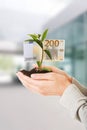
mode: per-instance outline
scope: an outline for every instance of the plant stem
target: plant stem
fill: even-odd
[[[41,64],[40,68],[41,68],[43,60],[44,53],[44,49],[42,47],[42,55],[41,60]]]

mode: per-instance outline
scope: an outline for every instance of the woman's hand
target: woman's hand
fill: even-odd
[[[54,67],[48,66],[50,67],[46,67],[49,68],[53,71],[52,72],[40,74],[41,73],[37,74],[33,74],[32,73],[31,78],[25,75],[20,72],[17,73],[17,75],[19,79],[25,87],[29,89],[34,92],[39,93],[43,95],[49,96],[50,95],[57,95],[61,96],[65,90],[72,82],[72,78],[63,71],[55,67]]]

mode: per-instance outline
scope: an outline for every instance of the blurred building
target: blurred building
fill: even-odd
[[[45,24],[44,28],[49,28],[50,30],[50,32],[48,36],[49,39],[64,39],[66,44],[65,51],[65,59],[63,63],[58,63],[59,67],[63,69],[80,81],[82,83],[87,86],[87,1],[83,0],[84,1],[80,1],[78,0],[73,2],[59,14],[54,17],[54,18],[48,21],[49,22]]]

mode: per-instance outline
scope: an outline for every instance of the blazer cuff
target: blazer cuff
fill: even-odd
[[[87,87],[83,86],[80,82],[79,84],[79,80],[78,82],[75,78],[72,78],[72,84],[74,84],[78,87],[81,92],[82,94],[83,92],[83,95],[87,96]]]
[[[82,105],[83,105],[85,101],[83,100],[87,100],[87,96],[86,98],[80,91],[75,84],[71,84],[71,85],[67,87],[67,88],[64,92],[60,99],[60,104],[61,104],[66,108],[68,109],[72,117],[77,119],[80,120],[78,115],[78,111],[81,106]]]

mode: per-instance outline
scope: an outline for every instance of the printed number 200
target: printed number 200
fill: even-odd
[[[49,47],[54,47],[52,46],[57,47],[59,46],[59,40],[45,40],[45,46],[47,47],[51,46]]]

